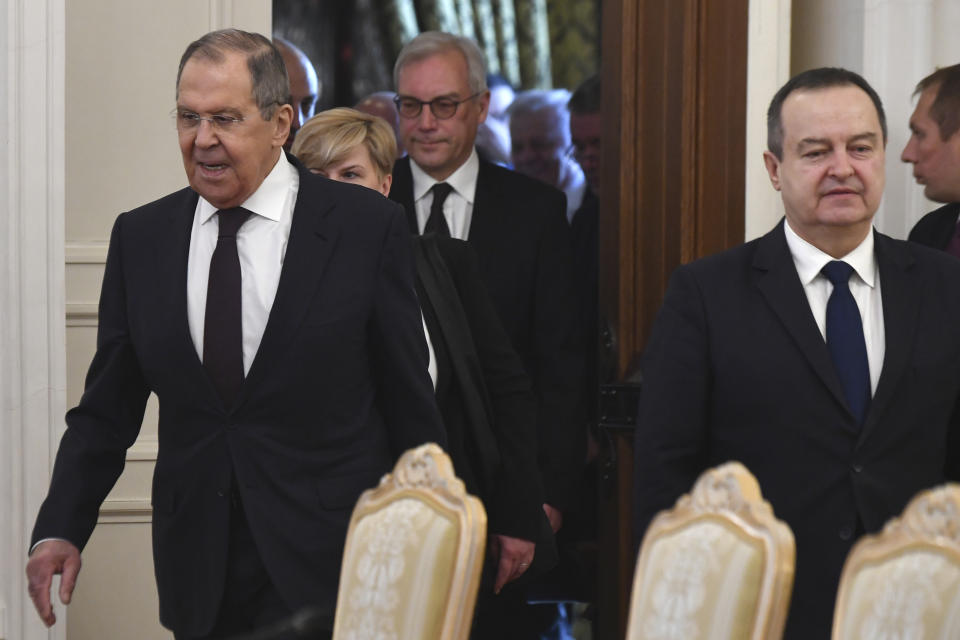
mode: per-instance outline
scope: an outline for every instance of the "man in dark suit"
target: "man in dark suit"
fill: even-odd
[[[437,32],[425,32],[406,45],[399,55],[394,70],[400,121],[400,136],[409,155],[395,165],[390,198],[405,205],[411,230],[416,233],[435,233],[467,240],[478,254],[480,273],[489,290],[505,328],[532,381],[538,404],[539,463],[546,499],[544,506],[555,532],[562,524],[562,513],[573,493],[584,456],[585,431],[579,401],[582,367],[576,293],[572,276],[572,250],[563,194],[556,189],[478,158],[474,145],[479,124],[486,118],[489,102],[483,58],[476,44],[468,39]],[[513,540],[509,545],[521,549],[526,541]]]
[[[796,536],[796,574],[785,638],[829,638],[835,595],[844,558],[860,533],[878,531],[917,491],[958,477],[960,365],[960,264],[939,252],[884,236],[871,228],[884,186],[885,121],[879,97],[860,75],[841,69],[814,69],[794,77],[775,95],[768,112],[768,149],[763,155],[773,187],[781,192],[787,218],[765,236],[725,252],[682,266],[674,273],[643,359],[644,384],[636,441],[636,532],[642,535],[652,516],[690,489],[701,471],[729,460],[740,460],[755,474],[776,515],[787,522]]]
[[[960,63],[939,69],[918,82],[914,95],[919,94],[918,103],[910,119],[911,136],[901,155],[903,161],[913,164],[914,177],[924,188],[924,194],[928,199],[947,204],[925,215],[911,230],[909,240],[940,249],[960,258],[960,239],[957,224],[960,213]]]
[[[427,441],[445,442],[426,368],[426,348],[416,299],[407,229],[401,210],[370,190],[328,181],[289,161],[282,151],[292,116],[289,87],[280,55],[265,37],[236,30],[209,33],[186,49],[178,72],[176,122],[189,187],[120,216],[113,228],[101,295],[97,349],[79,406],[69,411],[48,494],[37,518],[27,571],[34,605],[48,626],[55,621],[49,595],[52,574],[62,573],[61,600],[68,603],[80,566],[80,554],[96,523],[98,507],[123,469],[125,451],[137,438],[148,393],[156,392],[160,404],[159,447],[153,485],[153,543],[161,622],[181,638],[223,637],[271,623],[308,604],[333,612],[346,525],[360,491],[373,486],[403,450]]]

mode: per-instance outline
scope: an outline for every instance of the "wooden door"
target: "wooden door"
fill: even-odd
[[[643,348],[672,271],[680,264],[738,244],[744,238],[744,207],[748,0],[605,0],[603,4],[602,45],[603,104],[604,117],[600,229],[600,295],[601,325],[609,328],[609,369],[618,381],[628,375]],[[623,638],[635,555],[631,518],[633,434],[629,424],[613,424],[607,431],[606,482],[601,482],[600,530],[599,638]]]

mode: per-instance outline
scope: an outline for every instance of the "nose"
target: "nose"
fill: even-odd
[[[218,140],[212,123],[208,120],[201,120],[197,128],[194,142],[195,146],[206,148],[213,146],[217,143]]]
[[[436,128],[437,120],[432,111],[431,107],[429,105],[423,104],[418,119],[418,125],[420,129],[429,130]]]
[[[904,148],[900,158],[903,163],[915,163],[916,159],[915,148],[915,137],[911,136]]]
[[[830,167],[830,175],[843,179],[848,177],[853,174],[853,167],[846,152],[833,154],[834,160]]]

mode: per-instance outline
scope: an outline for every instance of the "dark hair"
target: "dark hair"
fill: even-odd
[[[936,88],[936,95],[930,109],[930,117],[937,123],[941,138],[944,142],[960,129],[960,63],[951,66],[940,68],[920,81],[917,85],[914,92],[914,96],[928,89]]]
[[[567,106],[570,113],[580,115],[598,113],[601,111],[601,99],[602,95],[600,74],[595,74],[584,81],[575,89],[569,101]]]
[[[782,159],[783,132],[782,117],[782,106],[789,95],[795,91],[814,90],[845,86],[854,86],[863,90],[870,98],[876,110],[881,127],[884,144],[887,139],[887,124],[881,100],[875,91],[863,77],[856,73],[842,68],[824,67],[805,71],[793,77],[776,92],[767,111],[767,147],[778,159]]]
[[[183,69],[188,60],[194,57],[204,58],[218,63],[223,61],[228,51],[246,54],[247,65],[251,76],[253,98],[263,118],[269,120],[275,112],[277,106],[292,102],[287,72],[281,54],[269,39],[259,34],[247,32],[236,29],[225,29],[208,33],[188,45],[181,58],[177,74],[177,97],[179,93],[179,84]]]

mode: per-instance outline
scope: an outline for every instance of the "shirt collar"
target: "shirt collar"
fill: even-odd
[[[474,196],[479,169],[479,157],[474,147],[466,161],[444,180],[456,192],[470,204],[473,203]],[[433,186],[439,182],[430,176],[411,158],[410,164],[412,176],[414,201],[420,201]]]
[[[249,196],[240,206],[258,215],[269,219],[278,222],[283,218],[287,192],[295,185],[298,178],[297,170],[286,158],[285,154],[281,152],[276,164],[254,193]],[[206,224],[219,209],[201,196],[199,204],[200,224]]]
[[[802,284],[806,286],[819,275],[822,269],[827,263],[836,259],[817,248],[799,236],[785,219],[784,229],[788,246]],[[876,262],[874,251],[874,237],[872,226],[870,231],[859,245],[846,255],[840,258],[852,267],[863,282],[872,288],[875,286]]]

